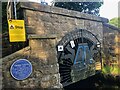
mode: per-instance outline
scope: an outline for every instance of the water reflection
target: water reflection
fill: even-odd
[[[84,80],[82,80],[74,84],[72,84],[63,88],[66,90],[68,90],[72,88],[75,88],[75,90],[79,90],[79,88],[93,88],[97,89],[100,88],[98,89],[102,88],[100,89],[105,88],[117,89],[120,90],[120,77],[113,78],[113,77],[109,75],[106,77],[102,74],[98,74],[96,75]]]

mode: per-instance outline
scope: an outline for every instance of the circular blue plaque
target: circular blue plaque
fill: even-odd
[[[24,59],[18,59],[20,60],[16,60],[12,65],[10,69],[10,74],[11,72],[12,77],[18,80],[23,80],[27,78],[31,75],[32,71],[32,65],[28,60]]]

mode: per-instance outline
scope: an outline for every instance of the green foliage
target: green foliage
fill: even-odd
[[[58,7],[64,8],[69,10],[73,10],[86,13],[91,14],[93,14],[99,16],[99,9],[103,3],[104,2],[55,2],[55,6]]]
[[[113,25],[120,28],[120,17],[115,17],[117,18],[112,18],[109,22],[109,24]]]
[[[103,73],[105,74],[118,75],[120,73],[118,73],[120,70],[120,68],[117,66],[110,66],[106,65],[108,66],[104,66],[102,70]]]

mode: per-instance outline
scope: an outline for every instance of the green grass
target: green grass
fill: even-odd
[[[119,66],[104,66],[102,70],[103,73],[106,74],[119,75],[120,69],[120,68],[117,67]]]

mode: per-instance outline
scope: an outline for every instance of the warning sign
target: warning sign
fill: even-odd
[[[14,29],[14,25],[10,25],[10,29]]]
[[[9,34],[10,42],[19,42],[26,41],[26,36],[25,31],[24,20],[8,20],[9,30]]]

